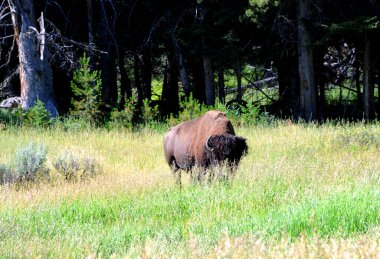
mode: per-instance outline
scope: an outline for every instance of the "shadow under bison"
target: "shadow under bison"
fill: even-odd
[[[164,151],[166,160],[175,175],[177,183],[181,184],[181,169],[187,172],[195,167],[199,167],[203,171],[225,163],[229,168],[231,172],[236,168],[242,157],[248,151],[248,147],[244,138],[235,135],[235,132],[231,122],[224,113],[212,110],[205,113],[202,117],[189,121],[183,122],[171,128],[164,137]]]

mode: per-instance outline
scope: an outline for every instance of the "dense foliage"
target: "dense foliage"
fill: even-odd
[[[100,116],[100,122],[108,121],[109,116],[114,123],[124,116],[132,123],[146,123],[144,115],[166,120],[183,112],[181,105],[184,99],[192,98],[201,104],[216,106],[216,100],[230,108],[250,112],[246,107],[258,107],[274,115],[297,119],[317,119],[322,120],[339,117],[372,119],[378,117],[378,61],[380,52],[374,48],[378,43],[380,5],[375,1],[326,1],[312,0],[300,1],[255,0],[147,1],[66,1],[62,2],[21,0],[4,2],[0,6],[0,21],[4,28],[0,35],[0,91],[2,98],[23,94],[18,75],[25,70],[18,68],[17,50],[14,39],[23,20],[18,20],[18,24],[12,23],[12,6],[20,5],[16,12],[31,9],[36,13],[44,12],[46,32],[46,46],[52,55],[47,57],[52,70],[55,99],[61,116],[76,113],[88,121]],[[131,118],[131,113],[124,114],[123,109],[134,99],[133,108],[137,110]],[[309,41],[310,46],[300,45],[301,40]],[[41,98],[50,112],[49,102]],[[94,91],[92,99],[88,99],[89,91]],[[305,54],[306,60],[300,60],[301,54]],[[87,58],[81,58],[83,53],[87,53]],[[306,12],[300,12],[303,5]]]

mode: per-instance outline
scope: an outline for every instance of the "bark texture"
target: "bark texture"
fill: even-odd
[[[37,99],[39,99],[44,103],[46,108],[54,118],[59,114],[58,113],[53,88],[51,67],[49,61],[49,53],[47,48],[43,48],[42,61],[40,57],[41,46],[38,45],[37,40],[37,32],[30,29],[31,27],[35,28],[36,20],[35,21],[33,1],[29,0],[24,0],[20,1],[16,0],[10,0],[9,2],[12,7],[21,18],[20,22],[16,16],[13,20],[13,25],[15,29],[16,37],[19,31],[18,39],[17,39],[19,54],[21,91],[22,105],[23,109],[28,109],[32,107]]]
[[[176,55],[176,58],[180,75],[180,76],[184,91],[186,97],[190,97],[191,88],[190,79],[189,75],[182,49],[178,42],[176,37],[174,33],[171,34],[172,42],[173,43]]]
[[[374,90],[373,77],[373,73],[371,54],[371,42],[368,33],[365,33],[364,42],[364,60],[363,83],[363,95],[364,115],[366,120],[372,119],[373,117],[374,101]]]
[[[316,96],[316,92],[314,78],[314,71],[313,56],[312,41],[311,34],[307,25],[307,21],[309,20],[311,15],[310,10],[311,0],[298,0],[298,15],[297,19],[298,33],[298,49],[299,65],[300,87],[300,101],[301,117],[307,121],[311,121],[316,119],[317,115]]]

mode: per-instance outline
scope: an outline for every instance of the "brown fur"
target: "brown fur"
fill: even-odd
[[[201,117],[190,121],[183,122],[175,126],[165,135],[164,142],[164,146],[165,156],[168,163],[173,169],[175,171],[179,169],[190,170],[193,166],[197,165],[204,168],[213,164],[213,161],[210,161],[211,155],[207,155],[206,148],[206,142],[209,137],[222,135],[234,137],[235,135],[234,129],[230,121],[223,112],[213,110],[206,113]],[[245,146],[245,139],[241,138],[244,142]]]

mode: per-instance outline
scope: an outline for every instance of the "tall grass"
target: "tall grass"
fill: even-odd
[[[169,169],[164,160],[162,146],[163,133],[149,130],[134,133],[126,131],[84,131],[70,133],[59,130],[10,130],[0,132],[0,144],[5,147],[0,157],[1,162],[8,161],[10,156],[17,147],[32,140],[44,143],[49,152],[48,160],[52,161],[63,150],[71,150],[95,157],[103,166],[105,174],[88,182],[67,183],[59,180],[58,173],[56,181],[19,190],[9,187],[0,187],[0,257],[82,257],[90,255],[111,256],[166,256],[175,255],[180,257],[215,256],[282,256],[340,255],[347,254],[358,256],[367,253],[373,256],[379,255],[380,196],[379,125],[349,124],[304,125],[283,122],[273,126],[244,128],[238,128],[237,133],[247,138],[250,152],[242,161],[235,180],[228,184],[197,185],[187,184],[181,190],[175,185]],[[51,170],[54,177],[54,168],[51,164]]]

